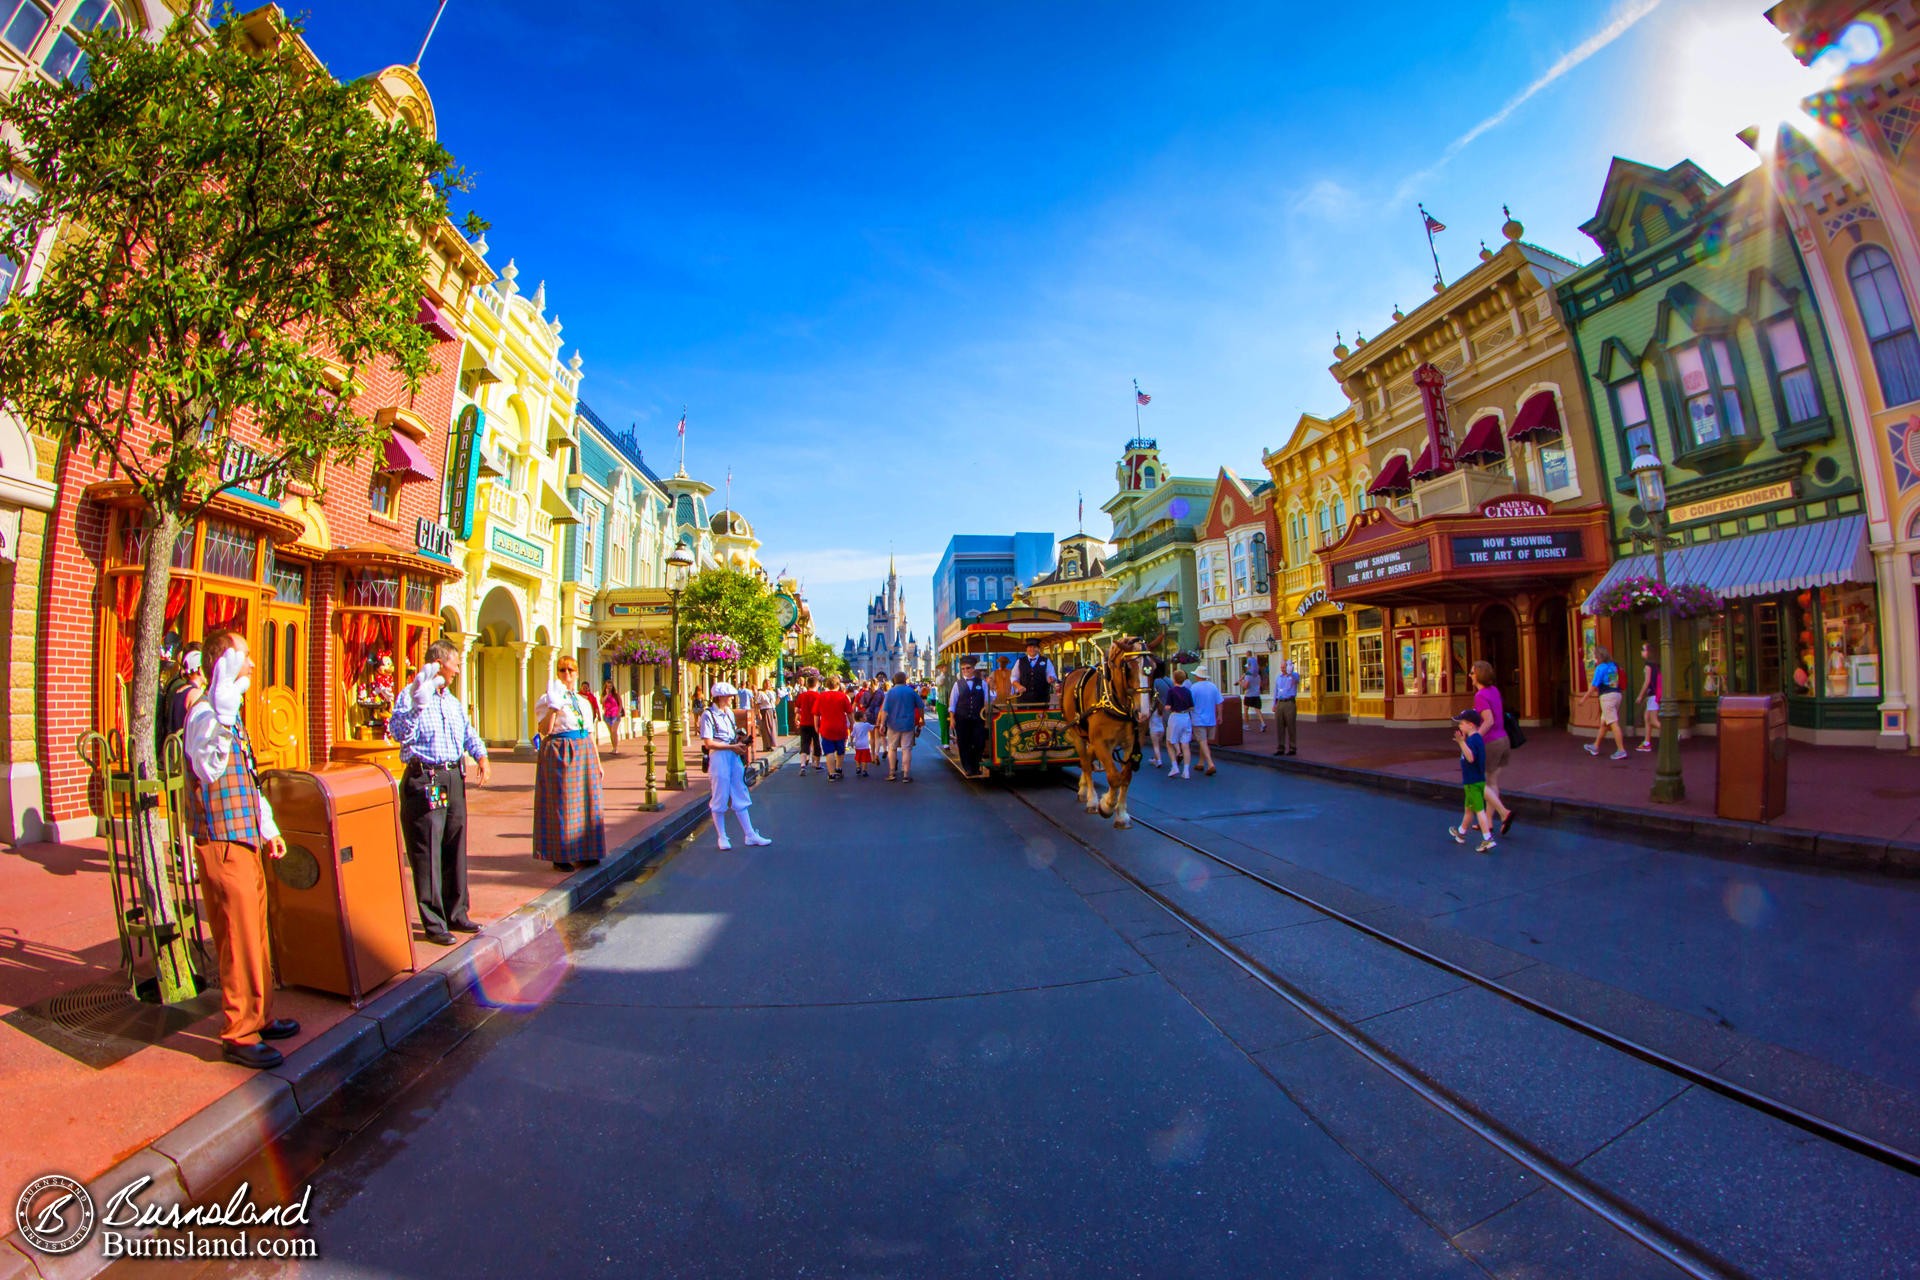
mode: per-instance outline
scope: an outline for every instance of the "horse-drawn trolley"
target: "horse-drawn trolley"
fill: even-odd
[[[1101,631],[1101,623],[1069,620],[1058,611],[1040,607],[1017,605],[985,611],[975,617],[940,650],[940,658],[954,682],[960,678],[961,658],[972,656],[979,664],[981,674],[990,680],[1001,656],[1015,666],[1032,642],[1061,674],[1078,655],[1081,644]],[[1009,778],[1028,773],[1047,773],[1078,762],[1077,752],[1060,709],[1061,682],[1056,677],[1046,702],[1022,701],[1017,695],[988,701],[978,715],[987,725],[981,764],[985,776]],[[948,760],[959,768],[958,725],[949,724],[941,747]]]

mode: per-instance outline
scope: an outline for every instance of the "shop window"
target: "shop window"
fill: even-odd
[[[1880,246],[1866,245],[1855,251],[1848,263],[1848,277],[1869,341],[1884,404],[1889,407],[1920,400],[1920,343],[1900,278],[1891,258]]]
[[[1746,434],[1747,429],[1733,356],[1725,339],[1714,338],[1696,342],[1672,351],[1672,359],[1681,391],[1691,447],[1708,448]]]
[[[1563,435],[1539,442],[1532,450],[1535,489],[1542,495],[1554,495],[1573,490],[1577,485],[1572,451]]]
[[[1643,386],[1639,378],[1635,376],[1609,385],[1614,411],[1626,448],[1626,468],[1630,470],[1633,459],[1644,453],[1659,457],[1660,452],[1655,442],[1647,409]]]
[[[389,519],[394,517],[396,482],[393,474],[385,471],[376,471],[370,483],[369,494],[370,508],[373,514]]]
[[[224,577],[254,581],[257,573],[259,540],[252,532],[240,526],[208,520],[204,525],[200,566],[202,572]]]
[[[1769,352],[1780,391],[1783,422],[1793,425],[1812,422],[1826,416],[1799,324],[1788,314],[1766,324],[1765,333]]]
[[[1823,588],[1819,594],[1819,615],[1821,630],[1821,680],[1827,697],[1880,697],[1880,662],[1875,589],[1865,584]]]
[[[265,549],[266,567],[265,579],[279,603],[303,606],[306,602],[307,578],[305,569],[299,565],[281,564],[273,546],[269,544]]]
[[[86,76],[86,56],[80,46],[78,37],[94,30],[117,31],[123,27],[124,22],[109,0],[81,0],[56,39],[43,62],[43,70],[57,79],[84,83]]]
[[[143,517],[138,519],[129,518],[123,523],[121,533],[121,562],[129,564],[143,564],[152,532],[150,519]],[[194,567],[196,542],[195,527],[189,526],[182,530],[176,543],[171,563],[173,568],[190,570]]]
[[[1421,696],[1459,693],[1466,689],[1470,642],[1465,632],[1444,627],[1428,627],[1396,632],[1397,668],[1397,692],[1399,696]]]
[[[426,614],[436,612],[435,603],[435,585],[433,581],[423,576],[410,576],[406,579],[405,588],[406,611],[415,614]]]
[[[397,574],[370,569],[349,569],[344,576],[342,598],[343,606],[353,608],[375,608],[394,609],[398,607],[400,598],[400,580]]]
[[[1383,696],[1386,688],[1384,660],[1384,637],[1378,634],[1357,636],[1357,693],[1363,696]]]

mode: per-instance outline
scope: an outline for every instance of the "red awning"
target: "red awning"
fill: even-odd
[[[452,341],[458,339],[458,331],[452,319],[438,306],[427,297],[422,296],[415,322],[423,327],[441,341]]]
[[[1522,406],[1508,434],[1510,440],[1519,441],[1538,440],[1558,437],[1563,430],[1554,395],[1549,391],[1541,391],[1529,398]]]
[[[1473,423],[1456,455],[1458,461],[1476,463],[1496,461],[1504,456],[1504,446],[1500,433],[1500,425],[1496,416],[1489,414],[1481,417]]]
[[[1434,463],[1432,447],[1430,443],[1422,449],[1411,469],[1412,480],[1420,481],[1441,473],[1440,469]]]
[[[407,436],[396,431],[389,436],[385,446],[385,470],[428,481],[437,480],[437,472],[427,460],[419,444]]]
[[[1408,472],[1408,465],[1404,455],[1394,455],[1383,467],[1379,475],[1367,491],[1370,497],[1398,497],[1410,493],[1412,487]]]

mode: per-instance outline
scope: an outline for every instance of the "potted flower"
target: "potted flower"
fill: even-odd
[[[690,661],[703,664],[727,665],[737,662],[741,656],[739,646],[733,639],[723,634],[701,633],[692,637],[688,643],[687,656]]]
[[[1721,612],[1725,606],[1724,600],[1710,588],[1696,583],[1663,583],[1647,575],[1628,575],[1618,580],[1603,591],[1595,594],[1589,606],[1591,613],[1619,616],[1654,612],[1663,607],[1669,609],[1674,617],[1686,619]]]

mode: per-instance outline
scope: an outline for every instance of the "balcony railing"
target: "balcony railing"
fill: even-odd
[[[1291,595],[1310,590],[1321,581],[1321,571],[1318,565],[1308,565],[1287,570],[1284,582],[1284,590]]]
[[[488,485],[487,508],[493,519],[517,528],[525,527],[527,504],[525,497],[505,488],[499,483]]]
[[[552,517],[544,511],[532,511],[529,529],[532,538],[543,543],[549,542],[552,536],[553,524]]]
[[[1177,544],[1191,544],[1197,541],[1197,531],[1190,527],[1176,526],[1132,546],[1126,553],[1128,559],[1142,559],[1165,547]]]

